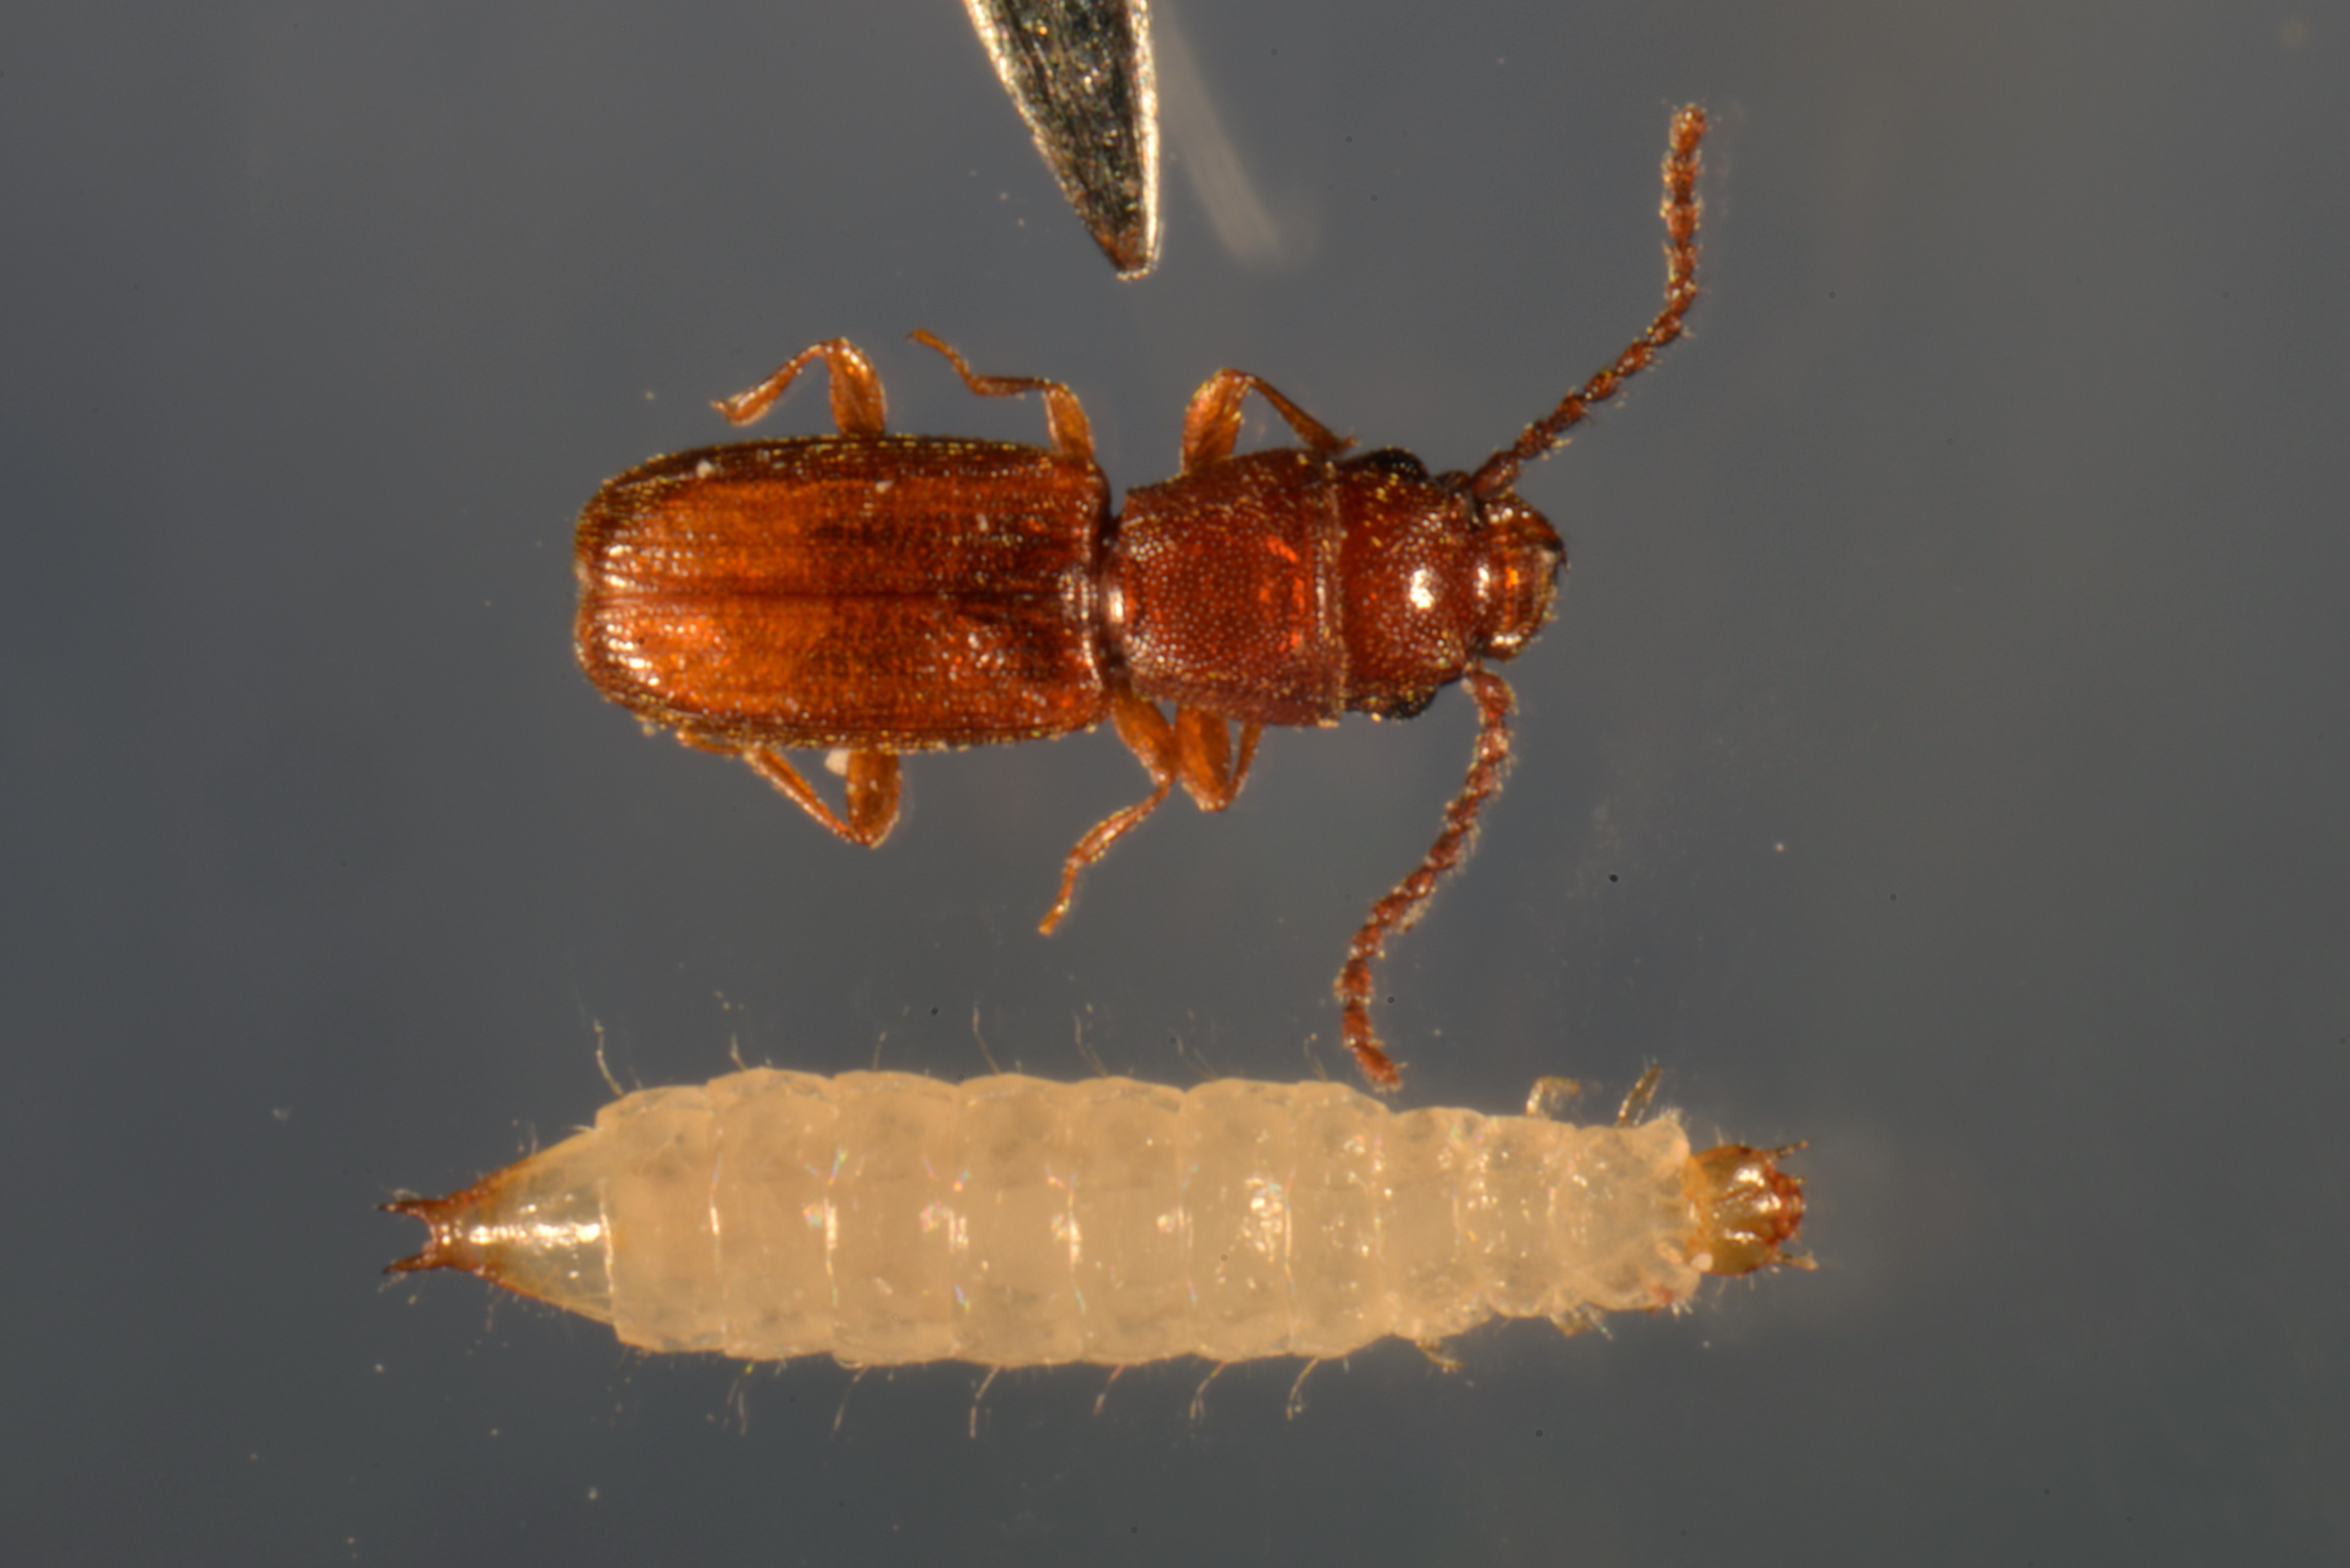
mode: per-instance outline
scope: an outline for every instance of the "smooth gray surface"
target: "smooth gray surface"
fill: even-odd
[[[2350,231],[2350,16],[2231,5],[1170,5],[1274,239],[1228,250],[1174,157],[1161,271],[1121,286],[1061,202],[951,0],[818,5],[62,5],[35,0],[0,16],[0,470],[5,483],[7,1093],[0,1552],[18,1563],[1652,1563],[2321,1562],[2350,1553],[2344,1344],[2350,1048],[2343,259]],[[723,439],[706,403],[834,334],[876,352],[902,430],[1033,435],[1038,409],[977,404],[902,333],[931,327],[989,372],[1063,377],[1082,394],[1117,484],[1166,476],[1189,391],[1220,364],[1255,369],[1335,426],[1459,466],[1505,441],[1640,327],[1659,287],[1656,171],[1672,104],[1712,109],[1696,336],[1522,487],[1568,535],[1575,566],[1559,620],[1515,667],[1523,745],[1479,855],[1385,973],[1412,1101],[1506,1109],[1548,1072],[1617,1090],[1653,1060],[1701,1135],[1808,1139],[1818,1272],[1712,1289],[1695,1313],[1565,1344],[1542,1327],[1477,1335],[1451,1377],[1398,1345],[1317,1373],[1288,1421],[1289,1366],[1233,1369],[1187,1417],[1201,1368],[1076,1372],[999,1379],[972,1441],[967,1370],[865,1377],[654,1361],[454,1276],[385,1288],[375,1272],[417,1236],[372,1203],[459,1184],[594,1114],[598,1024],[625,1081],[702,1080],[744,1060],[976,1073],[972,1017],[1006,1066],[1145,1075],[1293,1076],[1339,1060],[1327,985],[1360,909],[1421,851],[1467,756],[1470,705],[1455,692],[1415,722],[1276,735],[1226,817],[1175,804],[1099,867],[1061,936],[1033,934],[1068,841],[1143,782],[1111,736],[912,761],[909,817],[879,854],[835,844],[739,765],[644,736],[572,668],[569,524],[600,479],[654,452]],[[816,429],[824,400],[803,389],[766,430]]]

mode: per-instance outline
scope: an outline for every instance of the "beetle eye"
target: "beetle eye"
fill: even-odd
[[[1421,459],[1408,450],[1398,448],[1383,448],[1362,453],[1347,461],[1341,466],[1352,470],[1377,470],[1405,480],[1425,481],[1429,472]]]

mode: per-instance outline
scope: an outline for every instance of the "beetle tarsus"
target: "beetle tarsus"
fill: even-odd
[[[832,338],[798,352],[758,385],[712,405],[733,423],[744,426],[762,417],[811,360],[821,357],[827,366],[831,409],[837,427],[847,436],[873,437],[883,434],[886,427],[886,399],[879,378],[864,352],[847,338]]]
[[[1040,934],[1051,935],[1072,907],[1077,882],[1085,869],[1105,854],[1109,846],[1154,812],[1168,798],[1172,779],[1162,779],[1144,800],[1113,814],[1087,833],[1066,857],[1058,895],[1038,927]]]

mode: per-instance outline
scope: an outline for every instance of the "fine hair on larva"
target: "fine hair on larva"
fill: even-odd
[[[400,1272],[451,1267],[611,1325],[621,1342],[649,1352],[712,1352],[751,1361],[827,1355],[853,1368],[954,1359],[999,1369],[1085,1362],[1118,1367],[1189,1355],[1221,1364],[1269,1356],[1335,1359],[1392,1334],[1430,1347],[1493,1317],[1542,1317],[1575,1333],[1611,1312],[1680,1307],[1702,1276],[1808,1262],[1787,1249],[1804,1215],[1802,1183],[1774,1163],[1789,1151],[1726,1145],[1693,1155],[1677,1115],[1638,1119],[1653,1073],[1612,1126],[1550,1120],[1558,1080],[1538,1083],[1523,1116],[1433,1107],[1399,1111],[1340,1084],[1216,1080],[1184,1090],[1112,1076],[1064,1084],[1003,1073],[955,1084],[900,1072],[856,1072],[831,1077],[758,1067],[695,1085],[640,1089],[603,1106],[592,1127],[446,1197],[386,1204],[430,1227],[423,1251],[390,1265]]]

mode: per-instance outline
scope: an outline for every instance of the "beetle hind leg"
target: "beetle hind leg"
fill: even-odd
[[[1514,703],[1512,691],[1502,676],[1474,666],[1462,677],[1479,706],[1480,724],[1471,763],[1463,784],[1446,809],[1444,827],[1418,867],[1374,905],[1355,937],[1333,990],[1342,1004],[1342,1035],[1367,1077],[1382,1093],[1400,1088],[1401,1072],[1381,1045],[1367,1012],[1374,991],[1373,967],[1389,937],[1409,929],[1419,919],[1440,880],[1470,854],[1479,815],[1485,801],[1500,789],[1511,758],[1510,716]]]
[[[900,790],[899,764],[896,753],[868,750],[848,752],[846,782],[846,818],[836,814],[778,748],[764,747],[744,750],[741,754],[753,770],[806,811],[807,815],[845,841],[867,847],[878,847],[889,836],[898,816]]]

